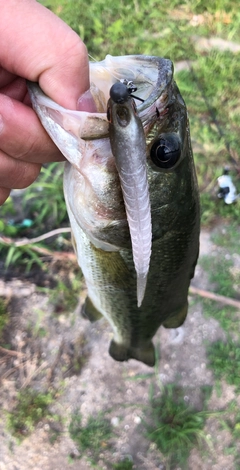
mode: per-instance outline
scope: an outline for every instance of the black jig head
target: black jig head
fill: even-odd
[[[132,94],[133,92],[137,91],[137,87],[134,85],[132,81],[129,81],[125,79],[124,80],[117,82],[113,84],[110,90],[110,96],[111,98],[115,103],[122,104],[127,101],[130,97],[134,98],[142,102],[144,102],[144,100]]]

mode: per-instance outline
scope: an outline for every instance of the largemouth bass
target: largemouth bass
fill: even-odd
[[[113,57],[108,55],[103,61],[90,63],[91,93],[96,105],[96,112],[92,113],[68,110],[59,106],[47,97],[36,84],[29,84],[29,90],[33,106],[47,132],[67,159],[64,172],[64,193],[72,231],[73,244],[88,288],[88,294],[83,307],[83,315],[93,321],[104,315],[113,328],[114,336],[108,352],[115,360],[122,361],[133,358],[152,366],[155,362],[155,353],[152,339],[161,324],[167,328],[178,328],[185,320],[188,308],[188,290],[198,257],[199,245],[199,196],[190,140],[189,127],[186,107],[173,77],[173,66],[171,60],[149,56],[133,56]]]

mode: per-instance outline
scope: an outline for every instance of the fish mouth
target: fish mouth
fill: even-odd
[[[151,214],[146,162],[147,155],[146,142],[143,126],[141,120],[138,115],[134,99],[130,96],[125,95],[120,102],[116,102],[116,98],[113,92],[114,84],[110,91],[110,96],[107,113],[109,122],[109,134],[111,147],[120,181],[130,234],[132,247],[133,259],[137,277],[137,299],[138,307],[140,307],[144,297],[146,286],[151,254],[152,235]]]

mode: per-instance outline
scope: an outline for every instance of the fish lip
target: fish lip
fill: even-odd
[[[90,76],[93,80],[94,70],[98,67],[108,70],[112,67],[120,69],[117,74],[113,74],[113,78],[112,85],[122,77],[124,76],[124,72],[128,69],[129,73],[128,79],[131,80],[139,86],[147,80],[146,75],[143,80],[138,78],[141,74],[141,68],[151,68],[153,64],[158,71],[155,83],[152,82],[153,87],[152,91],[145,101],[137,106],[139,112],[143,111],[150,106],[159,98],[162,93],[171,83],[173,79],[174,69],[172,60],[156,56],[146,55],[131,55],[121,56],[121,65],[117,60],[119,57],[107,55],[104,60],[97,62],[90,61]],[[134,72],[131,73],[131,61],[138,72],[134,77]],[[108,61],[110,61],[110,65],[109,67]],[[125,77],[126,79],[126,72]]]
[[[141,59],[143,63],[145,61],[150,63],[152,62],[156,64],[158,69],[158,76],[157,81],[153,89],[153,90],[145,101],[137,106],[137,110],[139,114],[149,107],[160,98],[162,94],[168,90],[171,86],[173,79],[174,72],[174,68],[173,64],[171,60],[155,56],[144,56],[138,55],[134,57],[137,59]]]
[[[160,109],[160,112],[167,107],[168,101],[168,94],[171,95],[169,92],[173,78],[173,65],[171,60],[162,58],[155,56],[130,55],[128,56],[123,56],[122,59],[126,57],[135,62],[139,62],[139,67],[154,63],[157,67],[158,73],[156,82],[152,86],[152,91],[148,97],[146,98],[144,102],[136,105],[137,111],[140,118],[145,129],[145,134],[148,129],[149,116],[155,113],[157,105]],[[78,136],[83,140],[95,140],[102,139],[109,137],[108,128],[106,114],[107,108],[105,112],[89,113],[82,111],[70,111],[57,105],[45,95],[39,87],[37,83],[27,82],[27,83],[33,104],[35,103],[36,99],[34,95],[38,94],[41,98],[49,101],[49,107],[53,109],[60,108],[67,114],[71,115],[86,114],[86,119],[90,121],[99,120],[102,124],[103,128],[100,133],[94,135],[86,133]],[[90,68],[96,66],[96,63],[90,62]],[[101,64],[101,62],[97,62],[97,64]],[[137,79],[136,82],[138,84]]]

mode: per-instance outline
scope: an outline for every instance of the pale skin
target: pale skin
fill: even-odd
[[[77,109],[79,97],[89,89],[89,78],[88,57],[86,47],[74,31],[50,11],[34,0],[0,0],[0,134],[0,205],[5,202],[12,188],[23,188],[29,186],[38,176],[42,163],[63,160],[63,156],[47,135],[31,107],[26,86],[26,79],[39,82],[40,86],[47,95],[59,104],[69,109]],[[82,98],[81,109],[90,110],[91,105],[87,99],[85,103]]]

